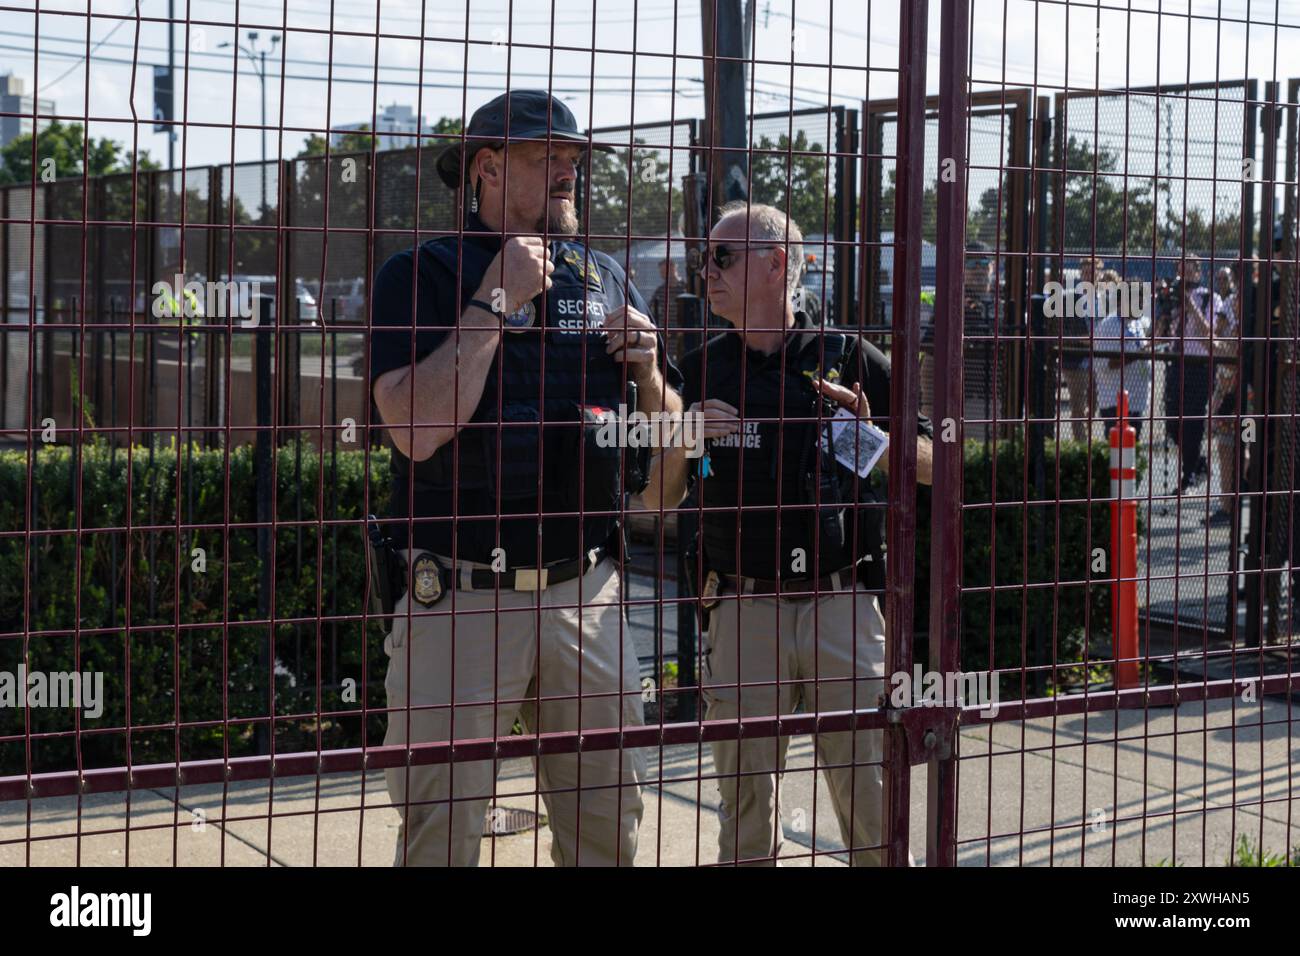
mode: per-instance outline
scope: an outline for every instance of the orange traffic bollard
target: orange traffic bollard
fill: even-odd
[[[1109,431],[1111,492],[1111,556],[1115,574],[1111,602],[1116,665],[1115,670],[1115,684],[1118,689],[1132,689],[1139,685],[1138,654],[1137,559],[1136,432],[1128,422],[1128,394],[1126,390],[1118,395],[1117,422]]]

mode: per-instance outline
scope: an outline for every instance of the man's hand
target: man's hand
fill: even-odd
[[[819,378],[815,383],[820,392],[857,416],[868,424],[872,424],[870,407],[868,401],[859,384],[855,383],[852,390]],[[918,435],[917,442],[917,480],[919,484],[930,485],[933,479],[933,445],[931,439]],[[888,475],[888,454],[883,454],[875,466]]]
[[[1210,336],[1210,324],[1204,312],[1197,301],[1194,291],[1185,293],[1185,305],[1192,318],[1191,328],[1186,330],[1185,337],[1190,338],[1205,338]]]
[[[475,297],[493,305],[502,307],[501,316],[512,314],[552,285],[551,275],[555,268],[543,239],[538,236],[518,236],[508,240],[490,263]]]
[[[713,439],[738,432],[740,428],[738,410],[729,404],[719,399],[707,399],[702,402],[695,402],[686,413],[690,416],[700,415],[703,419],[702,440]]]
[[[627,363],[629,375],[640,385],[653,382],[658,371],[657,352],[657,328],[649,318],[634,308],[626,304],[611,311],[606,317],[604,324],[607,340],[606,351],[618,361]]]
[[[871,411],[867,398],[863,392],[859,383],[854,383],[852,390],[831,382],[823,378],[817,378],[814,383],[820,393],[848,410],[867,423],[871,424]]]

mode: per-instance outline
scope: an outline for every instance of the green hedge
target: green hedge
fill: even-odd
[[[129,563],[131,626],[157,626],[156,630],[134,631],[129,651],[131,726],[228,718],[235,722],[228,742],[231,754],[254,753],[253,718],[269,712],[269,659],[294,664],[275,673],[277,715],[360,708],[363,653],[368,660],[369,706],[383,706],[382,627],[373,623],[364,642],[359,621],[336,623],[277,624],[274,658],[269,657],[267,627],[239,623],[258,618],[257,530],[246,526],[256,520],[253,448],[245,445],[230,451],[166,448],[125,450],[85,446],[79,460],[66,445],[40,448],[31,465],[36,498],[30,548],[31,630],[73,629],[80,592],[80,627],[109,631],[80,636],[81,669],[105,672],[105,714],[82,727],[125,725],[127,650],[123,632]],[[279,449],[276,457],[277,521],[306,521],[301,527],[277,527],[275,543],[275,618],[360,614],[365,580],[363,537],[365,451],[350,450],[322,459],[307,445]],[[14,672],[27,650],[31,670],[76,670],[72,634],[0,640],[0,670]],[[0,538],[0,632],[23,631],[24,538]],[[0,529],[24,531],[28,460],[22,451],[0,453]],[[0,710],[0,736],[22,734],[27,716],[35,733],[73,729],[70,709]],[[174,731],[133,732],[130,744],[133,763],[174,759],[178,745]],[[84,736],[81,745],[86,767],[124,763],[127,742],[121,733]],[[221,725],[184,731],[179,748],[187,759],[222,755]],[[33,742],[35,770],[76,766],[72,740],[56,739]],[[276,721],[277,749],[315,748],[315,719]],[[371,511],[383,510],[390,486],[387,450],[369,452]],[[362,737],[359,717],[322,723],[325,746],[356,746]],[[228,535],[220,528],[176,531],[104,531],[111,527],[151,525],[176,525],[179,466],[180,523],[231,525]],[[24,771],[23,742],[0,743],[0,774]],[[81,481],[80,588],[76,588],[76,490]],[[324,519],[353,522],[318,532],[318,496],[324,494]],[[357,681],[357,703],[343,703],[338,687],[347,678]],[[207,552],[204,573],[193,571],[191,548]],[[315,684],[318,639],[324,687],[318,701]],[[222,666],[230,709],[222,715]],[[174,623],[214,625],[175,632]]]
[[[1086,629],[1096,636],[1090,657],[1109,652],[1110,590],[1106,583],[1026,589],[1023,585],[1088,579],[1093,548],[1105,548],[1109,568],[1109,446],[1068,441],[1046,444],[1043,496],[1036,494],[1032,473],[1027,479],[1023,441],[968,442],[965,446],[961,623],[961,660],[964,671],[987,670],[991,662],[996,669],[1035,665],[1031,628],[1042,627],[1047,663],[1070,664],[1082,661]],[[917,569],[917,631],[929,630],[931,494],[923,488],[918,502]],[[1002,699],[1021,697],[1019,676],[1002,680]],[[966,589],[991,586],[1022,585],[1006,591],[969,593]],[[1090,453],[1092,503],[1056,504],[1052,501],[1088,499]],[[916,650],[918,661],[925,662],[929,646],[922,640]],[[1081,668],[1070,668],[1061,678],[1083,679]],[[996,463],[996,496],[991,493]]]
[[[246,445],[229,452],[183,448],[130,450],[130,525],[176,525],[179,467],[180,523],[232,527],[190,531],[103,531],[128,524],[128,453],[101,445],[84,448],[79,463],[69,447],[42,447],[33,460],[34,536],[0,538],[0,632],[23,632],[24,549],[30,545],[32,631],[73,629],[79,591],[81,628],[108,630],[80,636],[81,669],[105,673],[105,713],[98,721],[83,721],[83,729],[126,724],[127,649],[123,634],[129,545],[131,623],[158,629],[135,632],[130,644],[131,726],[214,720],[218,725],[177,734],[165,729],[132,732],[130,757],[134,763],[210,757],[255,753],[251,719],[269,714],[269,659],[285,664],[275,675],[276,716],[361,707],[341,699],[339,682],[352,677],[361,691],[364,656],[369,707],[383,707],[382,626],[373,623],[363,637],[360,621],[276,625],[274,657],[267,648],[267,627],[241,624],[257,618],[258,559],[256,521],[253,449]],[[277,450],[277,520],[304,524],[276,529],[275,616],[360,615],[365,576],[362,530],[367,452],[352,449],[323,459],[307,446]],[[1037,547],[1033,524],[1026,555],[1023,446],[1006,441],[989,447],[971,441],[965,449],[966,504],[989,503],[996,448],[998,514],[994,523],[987,507],[964,510],[964,587],[987,586],[994,565],[998,584],[1084,579],[1089,561],[1085,532],[1091,523],[1092,547],[1109,546],[1107,448],[1092,450],[1092,503],[1038,508],[1046,548]],[[1018,668],[1022,659],[1022,621],[1041,623],[1061,665],[1081,660],[1086,606],[1093,633],[1109,634],[1109,590],[1103,585],[1007,591],[992,602],[988,593],[965,594],[962,603],[962,664],[967,671],[988,668],[991,606],[994,664]],[[76,670],[73,635],[0,639],[0,671],[15,671],[26,650],[33,670]],[[28,461],[22,452],[0,452],[0,529],[25,530]],[[1057,448],[1049,443],[1046,498],[1086,498],[1087,449],[1072,442],[1060,445],[1060,487],[1056,485]],[[72,711],[49,708],[34,711],[0,709],[0,736],[22,736],[27,717],[35,734],[73,729]],[[921,491],[918,526],[917,627],[928,625],[930,515],[928,490]],[[122,734],[91,734],[81,740],[85,767],[125,763],[127,742]],[[64,738],[32,742],[34,771],[75,767],[74,741]],[[277,750],[314,749],[318,729],[313,718],[277,720]],[[364,740],[360,717],[326,720],[319,729],[325,747],[357,746]],[[382,514],[390,482],[387,450],[369,452],[371,511]],[[0,775],[25,771],[24,741],[0,742]],[[78,520],[75,489],[81,483],[81,588],[74,587]],[[204,547],[208,566],[202,574],[191,569],[191,548]],[[319,495],[325,520],[349,523],[325,529],[317,557]],[[383,716],[371,718],[366,740],[382,738]],[[1005,700],[1019,694],[1018,679],[1001,687]],[[323,692],[316,694],[318,641]],[[222,716],[232,721],[230,738],[223,741]],[[174,622],[210,626],[174,631]],[[916,659],[926,660],[923,639]]]

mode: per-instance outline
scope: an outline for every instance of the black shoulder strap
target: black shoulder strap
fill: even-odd
[[[824,377],[834,370],[837,378],[842,372],[844,363],[849,353],[849,336],[844,333],[827,331],[821,336],[824,340],[824,366],[822,350],[815,346],[819,335],[815,329],[804,333],[799,337],[800,349],[795,370],[801,374],[817,374],[819,369],[825,369]]]
[[[826,331],[823,336],[825,365],[822,364],[822,350],[817,346],[818,330],[810,330],[799,337],[800,349],[796,359],[795,371],[798,375],[810,378],[817,376],[837,379],[848,351],[848,338],[844,333]],[[800,458],[806,471],[815,468],[813,452],[817,443],[817,429],[811,427],[807,432],[807,441]]]

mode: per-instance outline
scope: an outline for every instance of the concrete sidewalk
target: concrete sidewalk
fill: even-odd
[[[1290,733],[1287,703],[1244,704],[1239,699],[1118,715],[1104,714],[1037,720],[964,730],[961,740],[959,862],[963,865],[1224,865],[1241,834],[1275,853],[1300,844],[1300,823],[1288,802],[1300,796],[1300,752]],[[182,788],[178,802],[174,791],[150,790],[130,794],[128,847],[126,794],[99,795],[77,798],[40,799],[30,804],[0,805],[0,866],[32,865],[141,866],[390,865],[398,826],[380,774],[323,777],[232,785],[224,797],[220,785]],[[717,790],[708,752],[686,744],[651,752],[637,865],[687,866],[715,861],[717,851]],[[815,865],[844,866],[846,859],[824,782],[814,778],[811,738],[794,738],[783,791],[787,865],[809,865],[815,847]],[[550,832],[544,827],[484,841],[481,866],[549,866]],[[504,763],[497,805],[541,810],[528,760]],[[925,767],[916,767],[912,777],[911,846],[919,864],[924,860]]]

